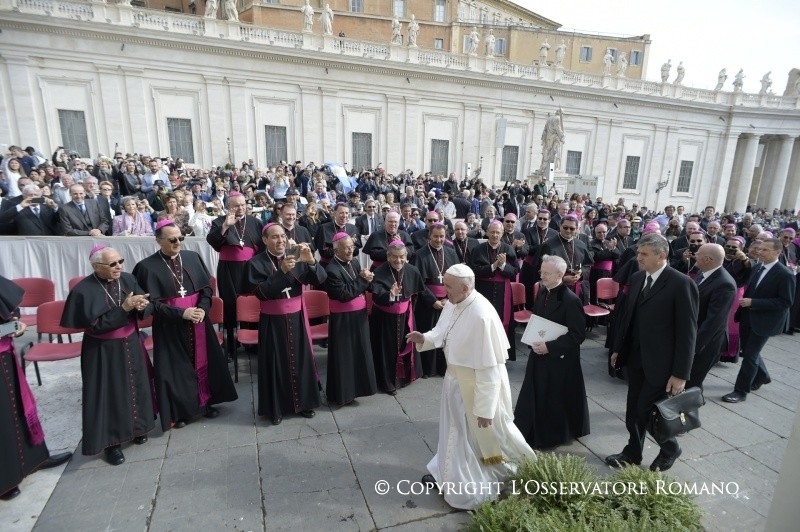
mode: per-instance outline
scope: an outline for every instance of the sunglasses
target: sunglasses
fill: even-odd
[[[181,236],[179,237],[165,238],[169,243],[174,244],[179,243],[177,242],[182,242],[185,240],[185,236]]]
[[[562,230],[571,231],[576,231],[577,229],[576,227],[572,227],[562,226]]]
[[[538,220],[541,221],[549,221],[549,218],[547,217],[538,217]]]
[[[427,219],[426,220],[426,221],[431,222],[437,222],[439,221],[438,217],[437,219],[429,218]]]
[[[99,264],[113,268],[117,266],[118,265],[122,265],[124,262],[124,258],[121,258],[117,261],[115,261],[107,264],[101,263]]]
[[[513,220],[504,220],[504,223],[507,224],[513,224],[516,222]]]
[[[734,252],[738,251],[739,248],[737,247],[730,247],[726,246],[724,249],[727,251],[731,251]]]

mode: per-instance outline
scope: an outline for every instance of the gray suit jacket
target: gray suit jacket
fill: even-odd
[[[106,216],[102,214],[96,200],[91,198],[85,198],[84,203],[88,214],[84,217],[77,205],[72,201],[65,204],[59,209],[59,213],[64,236],[87,236],[92,229],[98,229],[101,233],[105,234],[109,228],[109,223]]]

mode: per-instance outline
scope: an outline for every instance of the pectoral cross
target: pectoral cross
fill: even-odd
[[[181,298],[185,297],[187,293],[187,292],[183,286],[181,285],[179,290],[178,292]]]
[[[244,243],[243,239],[240,239],[239,241],[239,245],[240,247],[244,247]]]
[[[290,287],[288,287],[281,291],[286,294],[286,298],[289,299],[291,298],[290,293],[290,292],[292,288]]]
[[[441,285],[443,282],[443,275],[440,273],[438,277],[438,280]]]

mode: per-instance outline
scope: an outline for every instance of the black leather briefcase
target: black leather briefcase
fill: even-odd
[[[688,432],[701,426],[698,409],[705,403],[702,391],[699,387],[692,387],[677,395],[672,396],[655,403],[651,411],[647,429],[656,442],[660,444],[680,434]]]

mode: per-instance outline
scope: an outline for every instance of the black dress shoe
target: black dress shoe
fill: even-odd
[[[744,402],[747,398],[746,394],[736,391],[730,393],[723,396],[722,399],[724,402],[731,403],[735,403]]]
[[[754,391],[759,389],[764,385],[771,383],[771,378],[766,378],[766,380],[760,379],[756,379],[753,383],[750,390]]]
[[[316,415],[314,410],[305,410],[298,413],[300,414],[300,415],[306,418],[312,418]]]
[[[16,486],[0,496],[0,499],[7,501],[16,498],[21,492],[18,486]]]
[[[217,409],[213,407],[208,407],[205,414],[203,415],[207,418],[212,419],[217,417],[220,415],[220,411]]]
[[[281,424],[282,420],[282,416],[272,417],[272,423],[273,425],[277,425]]]
[[[682,450],[679,447],[677,453],[670,457],[665,455],[661,451],[659,454],[650,466],[650,471],[658,471],[663,472],[669,470],[673,465],[677,458],[682,454]]]
[[[120,465],[125,462],[125,458],[119,446],[115,446],[106,449],[105,452],[106,459],[108,463],[114,466]]]
[[[422,477],[421,481],[429,488],[435,488],[436,484],[435,476],[434,478],[432,474],[427,474]]]
[[[72,456],[72,452],[65,452],[54,455],[50,455],[40,467],[40,469],[45,469],[57,467],[69,461]]]
[[[182,420],[179,420],[175,422],[173,426],[178,429],[184,428],[187,424],[186,421]]]
[[[397,394],[397,390],[395,389],[390,389],[392,390],[387,390],[386,393],[391,396],[396,396]]]
[[[642,460],[636,461],[632,459],[623,453],[616,454],[610,455],[603,460],[606,464],[613,468],[618,468],[630,465],[640,465],[641,461]]]
[[[148,437],[147,435],[144,435],[136,437],[133,439],[133,443],[137,445],[141,445],[147,442],[148,441]]]

